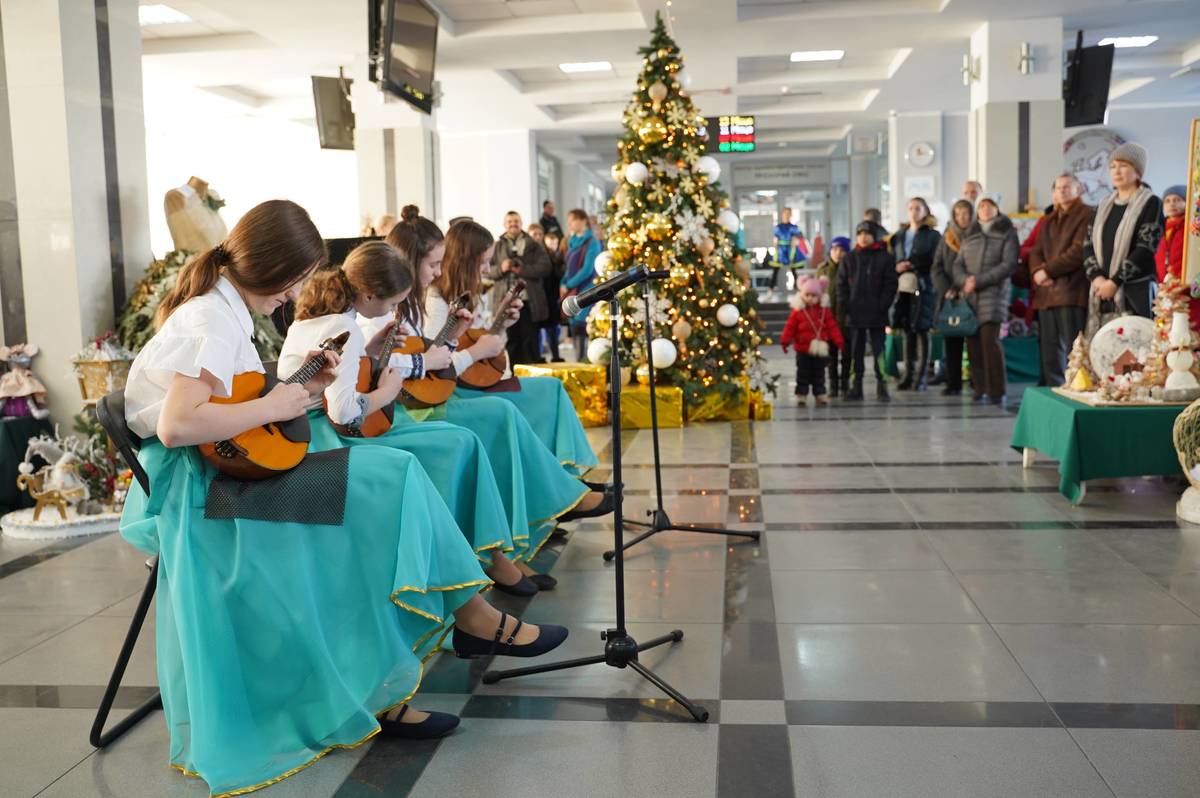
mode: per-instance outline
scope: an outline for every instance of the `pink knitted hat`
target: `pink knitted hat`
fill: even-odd
[[[800,286],[801,293],[810,293],[819,296],[823,295],[828,285],[828,280],[824,278],[809,277],[802,282]]]

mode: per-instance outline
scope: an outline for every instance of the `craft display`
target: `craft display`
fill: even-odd
[[[1088,347],[1084,336],[1081,332],[1075,340],[1068,358],[1068,363],[1065,375],[1065,385],[1073,392],[1086,392],[1094,390],[1096,386],[1096,377],[1092,370],[1088,353]]]
[[[0,346],[0,361],[8,368],[0,377],[0,417],[31,417],[44,420],[50,413],[46,405],[46,388],[31,371],[32,359],[39,351],[37,345],[26,343],[10,346]]]
[[[1176,511],[1179,518],[1192,523],[1200,523],[1200,401],[1196,401],[1183,410],[1176,419],[1173,427],[1172,438],[1181,468],[1190,484],[1177,503]]]
[[[190,252],[201,252],[216,246],[227,236],[227,229],[219,211],[226,203],[203,179],[192,176],[185,184],[168,191],[164,198],[164,211],[175,249]]]
[[[99,400],[109,393],[124,388],[133,359],[134,354],[121,345],[115,332],[109,331],[94,339],[78,352],[72,360],[75,374],[79,381],[81,394],[85,402],[91,403]]]

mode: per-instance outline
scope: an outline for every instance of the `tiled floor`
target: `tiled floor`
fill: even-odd
[[[641,661],[711,712],[711,722],[698,725],[638,674],[599,665],[482,685],[483,663],[436,659],[417,705],[463,714],[463,727],[446,741],[422,744],[383,740],[338,753],[261,794],[265,797],[482,796],[1197,796],[1200,789],[1200,532],[1172,520],[1179,485],[1162,479],[1090,484],[1086,506],[1072,509],[1059,494],[1052,462],[1026,471],[1008,444],[1014,411],[979,407],[931,393],[899,395],[893,405],[837,403],[822,409],[778,405],[774,422],[704,425],[663,432],[665,505],[677,521],[765,530],[758,544],[693,533],[665,533],[629,551],[626,584],[629,633],[642,640],[682,628],[684,641],[645,652]],[[167,769],[163,718],[155,713],[103,754],[86,745],[91,718],[145,573],[141,558],[115,536],[65,546],[33,546],[0,539],[0,796],[204,796],[204,785]],[[495,600],[531,619],[566,622],[574,633],[552,660],[600,653],[614,608],[613,566],[600,557],[611,545],[611,524],[588,522],[541,556],[561,585],[527,603]],[[651,435],[629,431],[625,438],[629,516],[654,505]],[[135,706],[155,685],[152,652],[143,646],[133,660],[119,706]],[[604,431],[592,430],[599,451],[606,442]]]

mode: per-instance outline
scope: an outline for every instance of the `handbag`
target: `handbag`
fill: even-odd
[[[965,298],[955,297],[944,301],[937,318],[935,327],[937,331],[946,337],[964,337],[976,335],[979,325],[977,316]]]

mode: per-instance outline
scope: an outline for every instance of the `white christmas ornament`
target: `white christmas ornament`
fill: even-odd
[[[724,209],[718,214],[717,219],[718,224],[728,232],[732,234],[737,233],[740,228],[740,219],[738,215],[730,209]]]
[[[651,359],[655,369],[666,369],[673,365],[677,357],[677,350],[673,342],[667,339],[661,338],[656,338],[651,343]]]
[[[596,364],[601,364],[609,362],[611,351],[611,341],[607,338],[594,338],[588,345],[586,354],[589,362]]]
[[[721,172],[721,168],[719,162],[711,156],[706,155],[699,158],[696,163],[696,169],[707,177],[712,183],[718,180]]]
[[[624,172],[625,180],[632,185],[639,186],[643,184],[648,177],[649,171],[645,164],[638,162],[634,162],[625,167]]]
[[[691,85],[691,78],[690,73],[687,72],[686,68],[681,67],[681,68],[677,70],[674,77],[682,89],[688,89]]]
[[[595,272],[599,275],[605,275],[609,269],[612,259],[612,253],[606,250],[602,250],[596,257],[593,264]]]
[[[717,309],[716,314],[717,321],[723,326],[728,327],[735,325],[740,317],[740,312],[737,307],[731,304],[723,304]]]
[[[622,173],[624,168],[622,164],[618,162],[613,164],[610,169],[610,173],[614,181],[620,181],[622,178]]]

